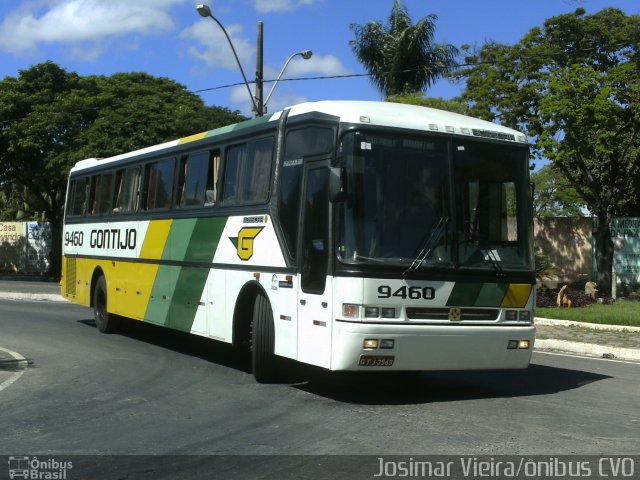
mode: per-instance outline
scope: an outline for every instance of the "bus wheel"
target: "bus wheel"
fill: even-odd
[[[95,324],[99,331],[103,333],[112,333],[118,329],[119,319],[116,315],[109,313],[107,309],[107,293],[106,282],[104,276],[100,276],[97,282],[93,295],[93,304]]]
[[[256,298],[254,305],[251,337],[252,357],[252,367],[255,380],[261,383],[267,383],[273,381],[274,377],[274,330],[272,309],[267,298],[260,293]]]

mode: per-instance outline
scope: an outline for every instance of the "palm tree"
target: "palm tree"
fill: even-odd
[[[435,22],[438,17],[433,14],[427,15],[414,25],[402,0],[395,0],[386,26],[377,21],[371,21],[363,25],[351,24],[350,28],[354,31],[356,39],[349,42],[358,59],[370,73],[372,83],[386,96],[401,95],[419,92],[432,85],[436,79],[443,76],[455,67],[455,58],[458,53],[457,47],[447,44],[439,45],[434,43]]]

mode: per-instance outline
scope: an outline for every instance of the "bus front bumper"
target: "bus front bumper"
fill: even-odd
[[[373,324],[342,322],[338,321],[335,326],[332,353],[331,370],[364,370],[415,371],[500,369],[526,369],[530,362],[535,340],[535,327],[531,325],[433,325]]]

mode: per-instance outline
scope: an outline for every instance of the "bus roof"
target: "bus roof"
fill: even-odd
[[[337,100],[329,101],[307,102],[288,107],[290,117],[316,112],[338,117],[340,122],[345,123],[402,128],[461,135],[471,137],[481,137],[526,144],[526,136],[515,130],[494,123],[455,113],[427,107],[387,102],[371,101],[349,101]],[[102,159],[92,158],[80,161],[72,168],[72,172],[159,151],[190,142],[277,120],[281,117],[283,110],[269,115],[234,124],[130,152]]]
[[[419,130],[425,130],[474,136],[473,130],[491,132],[496,132],[496,136],[484,135],[474,135],[506,140],[509,135],[514,137],[512,141],[526,144],[526,138],[521,132],[487,121],[451,112],[420,106],[388,102],[364,101],[321,101],[303,103],[290,107],[289,117],[312,112],[319,112],[339,117],[341,122],[347,123],[404,128]]]

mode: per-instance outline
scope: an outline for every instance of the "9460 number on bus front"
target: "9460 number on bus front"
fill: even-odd
[[[435,289],[431,287],[411,286],[410,287],[403,285],[394,291],[390,285],[380,285],[378,288],[378,298],[387,298],[396,297],[404,299],[413,299],[420,300],[418,299],[431,300],[435,298]]]

